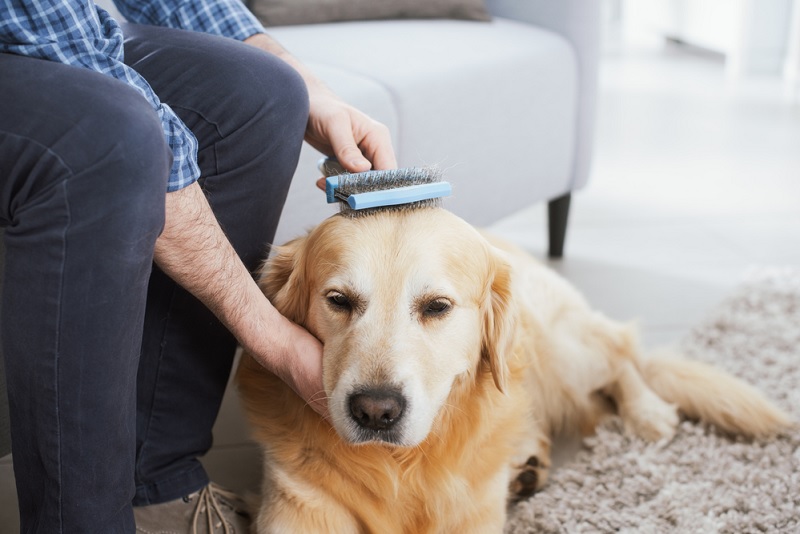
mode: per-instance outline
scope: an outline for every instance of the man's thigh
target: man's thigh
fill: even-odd
[[[217,216],[236,250],[249,268],[255,268],[264,257],[266,245],[272,240],[297,163],[308,119],[308,96],[305,85],[298,73],[280,59],[259,49],[231,39],[186,31],[130,24],[122,27],[125,35],[125,61],[149,82],[160,99],[171,107],[198,138],[198,163],[201,169],[201,183]]]

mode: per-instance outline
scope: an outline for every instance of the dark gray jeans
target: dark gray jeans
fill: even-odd
[[[13,455],[23,532],[134,532],[132,506],[173,500],[200,488],[209,481],[197,458],[211,448],[211,431],[231,368],[236,341],[206,308],[152,265],[154,243],[163,226],[166,185],[171,159],[156,114],[138,93],[116,80],[80,68],[0,53],[0,226],[5,228],[6,259],[0,334],[7,373]],[[142,74],[162,100],[171,106],[198,138],[201,183],[224,230],[247,267],[253,271],[264,257],[274,233],[298,158],[308,114],[308,97],[301,78],[280,60],[236,41],[189,32],[130,25],[124,27],[126,62]]]

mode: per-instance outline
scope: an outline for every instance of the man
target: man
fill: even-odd
[[[120,25],[90,0],[0,0],[0,224],[4,225],[7,251],[1,331],[11,413],[13,455],[23,532],[190,532],[193,519],[200,532],[247,528],[232,496],[211,485],[197,458],[207,451],[237,342],[288,383],[320,413],[326,413],[321,377],[321,345],[313,336],[276,313],[251,278],[273,236],[303,139],[353,171],[396,166],[387,129],[338,99],[307,70],[264,33],[264,29],[237,0],[120,0],[116,5],[130,24]]]

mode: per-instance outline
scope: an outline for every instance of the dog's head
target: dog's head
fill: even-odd
[[[278,310],[316,335],[324,343],[323,378],[333,425],[344,440],[355,444],[376,441],[402,446],[415,446],[428,436],[454,385],[485,377],[490,372],[498,389],[503,389],[508,370],[504,359],[512,329],[509,308],[511,300],[510,269],[500,253],[469,225],[443,209],[419,209],[375,214],[356,218],[332,216],[305,236],[279,248],[276,255],[266,264],[262,286]]]

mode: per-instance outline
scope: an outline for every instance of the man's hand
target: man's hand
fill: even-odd
[[[322,382],[322,346],[318,340],[304,329],[282,316],[262,293],[222,231],[199,185],[195,183],[178,191],[167,193],[165,227],[155,246],[155,262],[170,277],[204,303],[232,333],[247,352],[266,368],[281,378],[319,413],[327,417],[327,400]]]
[[[373,169],[380,170],[396,168],[397,164],[388,128],[341,100],[303,65],[266,34],[256,34],[245,40],[244,42],[278,56],[294,68],[303,78],[308,89],[310,103],[308,124],[305,139],[312,146],[324,154],[335,157],[349,172],[361,172]]]
[[[388,127],[374,120],[341,100],[319,81],[316,87],[309,86],[310,107],[309,112],[309,121],[305,138],[308,143],[322,153],[328,155],[334,155],[341,165],[351,172],[362,172],[372,169],[380,170],[393,168],[397,166]]]

